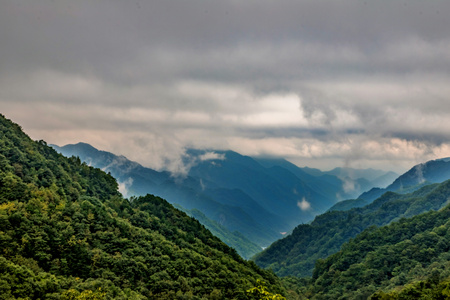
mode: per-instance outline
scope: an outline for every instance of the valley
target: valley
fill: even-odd
[[[231,151],[187,149],[185,159],[191,164],[185,177],[144,167],[140,164],[82,143],[52,148],[43,141],[33,141],[22,131],[20,126],[1,116],[0,196],[1,236],[0,277],[3,283],[0,290],[7,299],[31,298],[66,299],[160,299],[188,298],[223,299],[254,299],[255,295],[264,291],[277,299],[381,299],[433,294],[437,299],[446,293],[450,275],[448,271],[450,183],[450,161],[445,158],[431,161],[415,166],[387,184],[386,180],[395,175],[374,170],[338,169],[324,172],[317,169],[301,168],[285,160],[247,157]],[[337,196],[361,194],[354,199],[338,202]],[[351,180],[353,186],[368,190],[346,190],[344,185]],[[376,182],[384,182],[385,188],[369,188]]]
[[[56,150],[68,157],[75,156],[90,165],[111,173],[118,181],[124,195],[133,196],[152,194],[162,197],[191,215],[190,210],[197,210],[203,214],[200,221],[215,234],[222,238],[228,237],[230,247],[243,250],[238,251],[244,258],[248,259],[280,238],[299,224],[311,222],[316,215],[324,212],[343,197],[356,197],[377,184],[390,179],[394,180],[398,174],[376,170],[336,169],[329,172],[324,172],[307,168],[303,169],[285,160],[264,158],[251,158],[232,151],[202,150],[188,149],[184,156],[184,164],[190,166],[186,175],[172,174],[167,171],[159,171],[147,168],[122,156],[99,150],[84,142],[61,147],[53,145]],[[351,183],[352,189],[346,188]],[[219,234],[218,225],[222,228]]]

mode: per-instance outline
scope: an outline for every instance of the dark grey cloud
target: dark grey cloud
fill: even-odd
[[[121,153],[152,166],[162,167],[165,161],[178,157],[186,146],[231,149],[254,155],[261,154],[282,155],[298,162],[320,160],[336,165],[354,158],[374,166],[391,164],[382,158],[404,160],[403,168],[421,160],[450,154],[450,134],[446,129],[450,124],[450,89],[448,85],[450,74],[450,1],[361,1],[357,0],[323,1],[310,0],[190,1],[51,1],[4,0],[0,5],[0,102],[2,112],[22,124],[37,138],[45,138],[54,144],[85,140],[105,149]]]

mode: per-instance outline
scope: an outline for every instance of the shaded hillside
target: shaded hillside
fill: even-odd
[[[437,210],[447,204],[450,196],[450,180],[440,184],[428,185],[411,194],[398,194],[391,192],[387,193],[369,205],[361,208],[356,208],[346,211],[333,211],[317,216],[311,224],[303,224],[295,228],[292,234],[274,243],[268,248],[254,258],[255,262],[261,267],[273,269],[280,276],[292,275],[300,277],[310,276],[317,259],[324,258],[338,251],[343,244],[367,228],[373,225],[382,226],[403,217],[410,217],[431,210]]]
[[[256,244],[265,247],[275,240],[282,237],[281,232],[287,232],[300,223],[311,221],[316,214],[326,211],[336,200],[336,192],[342,190],[342,181],[331,175],[324,175],[319,179],[304,172],[299,168],[289,162],[268,164],[268,159],[263,162],[229,151],[188,150],[183,158],[185,164],[190,166],[187,176],[174,178],[168,172],[160,172],[143,167],[122,157],[118,157],[110,153],[99,151],[89,145],[80,143],[56,148],[67,156],[76,155],[85,161],[110,172],[117,178],[123,190],[130,194],[138,194],[152,193],[163,197],[187,210],[198,209],[208,218],[220,224],[232,232],[237,231]],[[231,246],[239,248],[236,244]]]
[[[360,195],[359,198],[371,202],[379,197],[386,192],[391,191],[399,193],[407,193],[412,192],[429,183],[438,183],[450,179],[450,163],[449,159],[439,159],[420,164],[415,166],[405,173],[400,176],[391,184],[385,188],[374,188]]]
[[[67,157],[76,156],[87,163],[111,173],[118,180],[123,192],[129,195],[144,195],[148,193],[154,194],[162,197],[186,211],[199,210],[211,221],[202,218],[204,225],[209,226],[215,222],[227,229],[229,233],[221,232],[230,236],[225,239],[231,247],[239,249],[241,256],[248,258],[253,255],[254,251],[248,252],[240,250],[253,248],[251,244],[255,243],[262,247],[281,237],[279,226],[284,228],[288,225],[280,218],[268,212],[242,191],[226,190],[205,190],[203,180],[189,176],[185,177],[174,177],[168,172],[159,172],[131,161],[122,156],[117,156],[109,152],[97,150],[89,144],[80,143],[73,145],[67,145],[63,147],[52,146]],[[246,240],[241,240],[236,245],[233,231],[238,231],[252,242],[248,246],[240,244]],[[267,218],[272,222],[264,223],[259,221]]]
[[[3,299],[29,298],[34,299],[123,299],[224,298],[248,299],[246,290],[256,285],[256,279],[264,280],[273,292],[283,292],[276,278],[269,272],[259,269],[254,263],[245,261],[232,249],[215,237],[198,222],[172,206],[161,198],[149,195],[126,200],[117,192],[117,184],[113,177],[74,158],[66,158],[41,142],[34,142],[22,132],[19,126],[0,116],[0,249],[0,294]]]
[[[187,153],[188,159],[195,162],[189,170],[189,175],[196,178],[201,178],[203,183],[204,190],[213,190],[219,188],[241,190],[267,211],[276,215],[277,219],[281,219],[288,223],[288,228],[278,228],[282,231],[287,231],[299,223],[309,221],[317,214],[324,211],[334,203],[334,199],[330,199],[314,190],[294,174],[285,168],[279,167],[266,168],[252,158],[247,156],[243,156],[233,151],[213,151],[219,157],[215,159],[201,159],[212,151],[196,150],[190,149]],[[299,202],[305,201],[309,204],[304,207],[299,207]],[[272,220],[265,218],[265,222],[272,222]]]
[[[279,166],[290,171],[294,174],[314,190],[327,198],[332,199],[336,201],[344,199],[355,198],[364,192],[374,187],[384,187],[391,183],[398,175],[393,172],[387,172],[379,170],[369,169],[336,168],[330,171],[323,171],[316,169],[305,167],[301,168],[283,159],[258,158],[257,161],[266,167],[270,167]]]
[[[233,248],[245,259],[249,259],[253,256],[261,251],[261,247],[251,242],[247,238],[237,231],[231,232],[223,226],[214,221],[209,219],[202,213],[198,210],[194,209],[186,212],[188,215],[196,219],[221,240],[228,245],[234,245]]]

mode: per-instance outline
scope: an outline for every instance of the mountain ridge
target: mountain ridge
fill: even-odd
[[[212,199],[210,195],[204,191],[204,184],[207,184],[206,180],[197,179],[191,176],[187,176],[183,178],[176,178],[166,171],[157,171],[144,167],[136,162],[132,162],[124,158],[105,151],[100,151],[88,144],[84,143],[70,144],[66,147],[53,146],[59,151],[68,156],[79,155],[83,161],[96,165],[104,170],[112,173],[119,181],[119,185],[123,185],[129,194],[143,195],[150,193],[158,195],[167,199],[173,203],[179,205],[185,210],[200,209],[211,220],[219,223],[227,228],[230,232],[230,237],[233,235],[232,232],[238,230],[242,233],[254,243],[255,242],[261,246],[267,246],[270,242],[278,238],[282,235],[262,225],[254,219],[254,215],[260,211],[267,218],[272,220],[277,218],[271,214],[263,211],[255,205],[244,210],[236,205],[228,205],[222,202]],[[244,257],[249,258],[255,253],[241,253]],[[235,247],[240,248],[240,244]],[[253,216],[248,213],[252,212]]]
[[[258,284],[258,280],[264,281],[266,286],[277,293],[285,293],[278,279],[272,274],[241,258],[236,251],[223,243],[196,220],[176,209],[162,198],[149,195],[125,199],[118,191],[118,184],[112,176],[83,162],[77,157],[66,158],[51,148],[43,141],[34,142],[18,126],[0,114],[0,247],[2,251],[0,255],[0,296],[5,299],[111,299],[238,298],[247,299],[252,298],[246,291]]]
[[[146,168],[137,163],[129,161],[124,157],[98,150],[85,142],[61,147],[54,146],[68,156],[79,155],[83,160],[113,174],[118,180],[122,191],[131,194],[144,194],[149,192],[160,196],[182,207],[186,210],[199,209],[210,219],[226,227],[230,232],[239,231],[252,241],[262,247],[266,247],[272,242],[282,237],[282,233],[289,232],[300,223],[311,221],[315,215],[325,211],[334,204],[337,194],[344,194],[343,189],[344,181],[331,174],[321,174],[317,177],[309,174],[293,164],[283,159],[267,159],[244,156],[232,151],[188,149],[182,159],[184,164],[189,167],[184,177],[174,178],[168,171],[158,171]],[[244,254],[246,258],[251,254]]]
[[[398,177],[397,179],[384,189],[376,188],[370,190],[360,195],[358,198],[371,202],[384,193],[390,191],[401,193],[407,193],[416,190],[426,184],[440,182],[450,178],[450,158],[442,158],[415,165],[406,172]]]

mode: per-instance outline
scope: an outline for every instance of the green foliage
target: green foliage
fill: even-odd
[[[303,224],[294,229],[292,234],[274,243],[266,250],[255,256],[254,260],[261,267],[272,269],[278,276],[296,276],[300,277],[311,276],[317,259],[323,259],[338,251],[344,243],[355,237],[364,230],[372,226],[383,226],[402,217],[410,217],[431,210],[437,210],[447,204],[450,193],[450,180],[443,183],[428,185],[413,193],[405,195],[388,192],[371,204],[361,208],[357,208],[347,211],[332,211],[319,216],[310,224]]]
[[[373,299],[388,299],[390,295],[396,298],[391,299],[442,299],[436,296],[428,297],[434,293],[447,293],[449,284],[446,280],[441,284],[437,284],[440,278],[446,278],[450,276],[450,205],[441,210],[425,213],[409,219],[404,218],[387,226],[376,228],[372,227],[345,244],[339,252],[323,260],[319,260],[314,271],[312,280],[308,287],[306,295],[313,299],[365,299],[374,294]],[[395,292],[400,288],[402,292]]]
[[[61,296],[61,300],[101,300],[106,299],[106,293],[101,291],[101,288],[97,288],[99,289],[95,291],[87,290],[80,292],[74,289],[71,289],[64,292]]]
[[[400,290],[395,290],[390,292],[386,292],[380,291],[373,294],[369,299],[376,300],[388,300],[393,299],[397,300],[418,299],[428,299],[432,300],[445,299],[450,299],[450,279],[448,278],[442,281],[436,280],[433,278],[423,281],[418,281],[407,285]]]
[[[266,287],[264,282],[262,282],[259,280],[257,280],[257,286],[251,288],[246,291],[250,299],[261,300],[284,300],[287,299],[279,294],[274,294],[268,291],[267,287]]]
[[[116,180],[100,170],[90,167],[73,157],[68,159],[58,154],[43,142],[33,142],[21,131],[20,127],[0,116],[0,242],[0,299],[201,299],[248,299],[245,291],[255,285],[257,279],[265,280],[269,289],[281,294],[283,290],[275,275],[258,267],[252,262],[245,261],[232,249],[215,237],[198,222],[172,206],[163,199],[149,195],[128,201],[118,193]]]
[[[352,208],[363,207],[369,204],[369,202],[363,199],[349,199],[347,200],[346,200],[338,202],[330,208],[329,207],[328,211],[346,211],[352,209]]]
[[[202,213],[199,210],[193,209],[185,212],[193,217],[203,224],[203,225],[222,241],[228,245],[232,246],[244,259],[249,259],[262,250],[260,247],[249,240],[238,231],[231,232],[226,228],[218,223],[214,221],[209,219]]]

